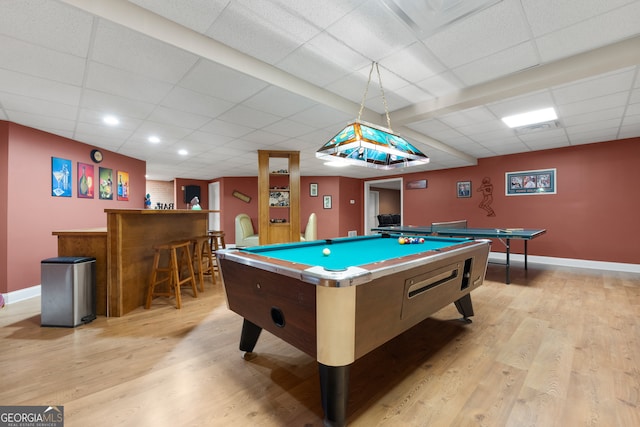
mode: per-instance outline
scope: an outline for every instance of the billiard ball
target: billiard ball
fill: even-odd
[[[419,238],[419,242],[420,244],[424,244],[425,240],[424,238]]]
[[[325,256],[329,256],[331,252],[329,248],[324,248],[322,251],[323,255]]]
[[[404,237],[399,237],[398,239],[398,243],[402,245],[405,244],[405,240]]]

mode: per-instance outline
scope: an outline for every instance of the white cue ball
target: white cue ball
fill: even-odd
[[[329,256],[331,252],[330,249],[326,248],[325,247],[322,251],[323,255],[328,256]]]

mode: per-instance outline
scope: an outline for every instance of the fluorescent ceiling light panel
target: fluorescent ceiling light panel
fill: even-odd
[[[555,120],[558,118],[554,108],[546,108],[544,109],[538,110],[520,114],[504,117],[501,119],[508,127],[513,128],[524,126]]]

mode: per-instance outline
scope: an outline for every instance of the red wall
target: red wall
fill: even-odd
[[[184,202],[184,196],[185,192],[184,187],[191,185],[200,187],[200,205],[202,209],[208,209],[209,204],[208,199],[208,183],[211,181],[189,179],[177,178],[174,181],[174,193],[175,209],[186,209],[190,208],[189,204]]]
[[[114,177],[117,170],[129,172],[130,188],[129,201],[99,200],[97,193],[94,199],[78,199],[76,183],[73,187],[73,197],[51,197],[51,156],[72,160],[73,181],[77,181],[77,162],[92,164],[90,157],[91,146],[12,123],[0,122],[1,147],[7,147],[7,166],[1,174],[6,174],[6,185],[2,185],[3,209],[7,210],[6,221],[1,222],[7,227],[3,237],[6,241],[6,267],[0,281],[0,292],[8,292],[26,288],[40,284],[40,262],[44,259],[57,256],[57,239],[51,231],[106,226],[106,216],[104,209],[118,209],[135,208],[140,209],[144,207],[146,162],[103,150],[104,160],[99,166],[113,169]],[[98,172],[98,165],[95,165],[95,176]],[[4,158],[0,154],[0,163]]]
[[[477,166],[403,176],[406,181],[428,178],[428,189],[404,191],[404,224],[428,224],[439,221],[467,219],[470,227],[511,228],[547,228],[547,234],[529,243],[529,253],[533,255],[638,264],[640,260],[640,245],[634,239],[640,235],[640,193],[636,186],[638,162],[640,158],[640,138],[480,159]],[[550,168],[557,169],[557,195],[505,196],[505,173]],[[490,217],[478,206],[483,196],[477,191],[484,177],[489,177],[494,187],[492,205],[496,217]],[[472,181],[472,198],[457,198],[455,190],[457,181]],[[503,246],[498,242],[493,245],[492,251],[503,251]],[[518,241],[514,244],[516,252],[522,252],[523,243]]]

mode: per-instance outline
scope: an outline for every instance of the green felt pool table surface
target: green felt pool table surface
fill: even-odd
[[[429,236],[414,236],[424,238],[424,243],[410,244],[399,244],[397,235],[386,236],[376,235],[351,238],[340,238],[307,242],[291,243],[284,245],[272,245],[246,248],[242,250],[255,254],[275,259],[312,266],[321,266],[330,271],[337,271],[344,270],[350,267],[365,265],[430,251],[438,252],[442,249],[470,241],[469,239],[459,238],[449,238]],[[322,253],[325,248],[329,249],[331,253],[327,256]]]

